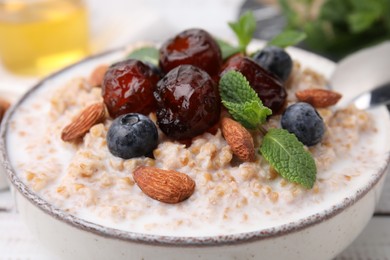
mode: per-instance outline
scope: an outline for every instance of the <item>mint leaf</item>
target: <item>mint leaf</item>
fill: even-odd
[[[137,49],[130,53],[127,57],[128,58],[136,59],[144,62],[148,62],[154,65],[158,66],[159,58],[159,52],[157,48],[153,47],[144,47]]]
[[[380,20],[382,16],[386,16],[388,14],[383,13],[384,7],[381,1],[376,0],[368,1],[354,0],[350,0],[352,6],[350,14],[347,17],[347,22],[352,33],[360,33],[365,31],[369,29],[370,27],[375,26],[374,23]]]
[[[363,32],[371,27],[377,20],[378,19],[377,14],[368,12],[359,12],[351,14],[347,18],[347,19],[351,32],[356,33],[358,33]]]
[[[283,32],[276,36],[268,42],[268,45],[276,46],[282,48],[286,48],[286,47],[295,45],[302,41],[306,38],[306,34],[303,32],[296,31],[292,30],[287,30]]]
[[[267,116],[271,114],[270,110],[266,108],[260,103],[256,101],[250,101],[243,103],[235,103],[226,101],[222,101],[223,105],[227,108],[229,112],[235,120],[239,122],[246,128],[251,129],[255,129],[259,125],[265,122]]]
[[[220,39],[216,39],[217,42],[221,50],[223,60],[225,60],[231,56],[240,52],[240,48],[238,47],[236,47],[230,44],[225,41]]]
[[[231,29],[233,30],[237,37],[239,45],[239,48],[241,52],[245,52],[247,46],[250,42],[252,38],[256,28],[256,21],[252,11],[248,11],[239,17],[239,18],[237,22],[230,22],[228,23]]]
[[[286,130],[282,129],[270,129],[266,135],[264,136],[260,151],[263,156],[275,169],[281,176],[289,181],[300,184],[306,188],[312,188],[315,182],[317,169],[314,160],[309,152],[305,150],[303,144],[299,142],[295,135],[290,133]]]
[[[222,100],[223,100],[235,103],[243,103],[247,101],[254,100],[258,99],[257,93],[252,89],[249,83],[243,74],[237,71],[231,70],[222,76],[219,83],[220,93]]]
[[[245,77],[239,72],[232,70],[224,74],[220,80],[219,87],[222,102],[234,119],[241,123],[245,128],[254,129],[265,122],[267,116],[271,115],[272,111],[268,108],[264,106],[257,94],[251,87]]]

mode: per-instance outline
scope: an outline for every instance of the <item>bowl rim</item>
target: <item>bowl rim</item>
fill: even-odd
[[[296,232],[318,224],[331,218],[354,204],[367,194],[380,180],[385,174],[390,164],[390,153],[388,153],[385,163],[364,187],[331,208],[283,225],[255,231],[224,235],[208,236],[171,236],[148,234],[126,231],[108,227],[85,220],[70,214],[54,206],[36,194],[25,184],[19,179],[10,162],[7,151],[6,138],[11,118],[21,104],[43,85],[47,82],[61,74],[90,61],[116,52],[125,51],[128,47],[121,47],[88,57],[79,62],[69,66],[50,75],[40,81],[25,93],[7,112],[1,125],[0,134],[0,158],[8,178],[12,184],[21,195],[40,210],[60,221],[71,226],[106,238],[122,240],[128,242],[158,246],[181,247],[213,247],[217,246],[248,243],[261,240],[273,238]],[[335,63],[315,54],[292,47],[289,49],[315,56],[335,66]]]

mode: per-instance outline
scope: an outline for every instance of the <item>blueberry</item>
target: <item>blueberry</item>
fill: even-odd
[[[316,144],[321,141],[325,131],[325,126],[323,120],[314,107],[307,103],[299,102],[288,107],[282,116],[281,123],[282,127],[291,133],[295,134],[299,141],[300,141],[307,146],[311,146]]]
[[[253,57],[256,63],[257,63],[265,69],[277,76],[280,80],[285,81],[287,80],[292,70],[293,62],[291,58],[287,52],[283,49],[278,47],[272,46],[268,46],[261,50],[255,53]]]
[[[117,117],[112,123],[107,134],[107,142],[109,151],[115,156],[125,159],[128,159],[142,156],[150,154],[157,146],[158,138],[158,133],[155,124],[147,117],[141,114],[135,113],[130,113]]]

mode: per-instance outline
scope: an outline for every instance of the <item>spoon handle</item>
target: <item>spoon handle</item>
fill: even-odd
[[[362,94],[361,94],[352,100],[352,103],[354,103],[356,107],[363,110],[366,109],[375,107],[381,105],[385,105],[390,104],[390,82],[388,82],[374,89],[369,91]]]

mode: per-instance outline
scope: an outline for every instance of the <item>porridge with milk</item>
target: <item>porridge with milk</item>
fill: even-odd
[[[232,118],[228,110],[215,101],[220,97],[215,95],[214,76],[221,71],[233,68],[243,74],[252,86],[251,77],[246,69],[249,58],[239,56],[231,58],[229,65],[218,63],[216,71],[212,61],[195,65],[202,68],[182,67],[176,70],[162,46],[160,50],[160,67],[165,75],[151,76],[147,83],[158,87],[151,93],[158,103],[150,105],[146,99],[138,106],[143,108],[134,112],[126,104],[117,106],[123,95],[113,102],[112,96],[121,92],[110,92],[111,84],[120,84],[120,80],[109,78],[123,76],[123,67],[130,66],[132,75],[145,74],[145,64],[121,64],[121,69],[115,64],[107,68],[98,68],[105,73],[104,78],[95,83],[87,78],[76,78],[59,86],[41,88],[24,101],[10,122],[10,133],[7,141],[11,160],[18,175],[34,192],[60,209],[91,222],[118,229],[144,233],[183,236],[199,236],[226,234],[250,231],[278,226],[318,212],[340,201],[360,183],[367,181],[371,177],[364,174],[369,169],[374,169],[380,157],[372,147],[377,143],[375,121],[370,114],[352,107],[336,110],[333,105],[312,104],[325,129],[315,144],[302,146],[315,162],[316,172],[314,183],[309,187],[282,177],[277,167],[272,166],[258,149],[265,135],[255,129],[247,129],[241,125],[236,128],[237,119],[227,126],[222,125],[221,118]],[[302,66],[296,60],[288,79],[281,77],[284,91],[268,103],[259,93],[260,98],[273,112],[261,126],[266,130],[280,128],[286,109],[304,98],[296,94],[306,90],[325,90],[325,78],[318,73]],[[119,140],[112,144],[108,132],[113,131],[114,139],[118,133],[110,129],[118,117],[127,113],[145,114],[157,129],[156,143],[149,152],[124,159]],[[182,114],[171,108],[179,99],[163,103],[171,97],[168,89],[176,94],[186,92],[197,93],[179,104],[191,109]],[[254,152],[245,153],[248,147],[235,140],[243,134],[242,130],[253,139]],[[100,107],[102,115],[82,112],[95,104],[106,104]],[[228,142],[227,136],[232,128],[238,133]],[[167,172],[173,177],[164,180],[157,179]],[[124,96],[138,95],[134,89],[126,92]],[[197,122],[199,115],[194,112],[194,108],[204,110]],[[146,89],[145,82],[138,79],[137,84]],[[191,33],[189,29],[182,37],[191,37]],[[140,146],[148,146],[149,140],[144,140]],[[209,114],[214,110],[218,117]],[[337,94],[326,90],[325,94]],[[206,101],[210,96],[214,98],[210,102]],[[196,86],[189,91],[187,86]],[[195,74],[187,75],[191,69]],[[176,38],[166,44],[173,44]],[[202,39],[207,36],[200,32]],[[167,122],[167,117],[175,119]],[[180,80],[186,81],[182,86]],[[177,185],[176,180],[184,186]]]

